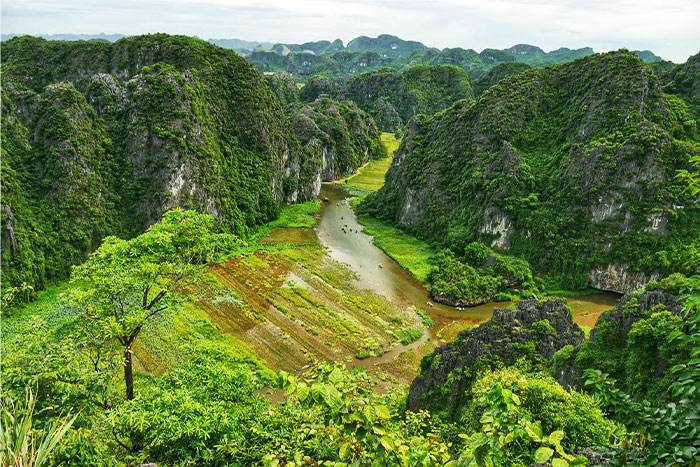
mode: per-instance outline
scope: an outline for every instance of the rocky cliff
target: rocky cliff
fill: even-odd
[[[687,273],[700,270],[700,213],[691,195],[675,177],[677,169],[689,168],[689,157],[700,153],[700,139],[692,109],[680,98],[664,93],[652,69],[631,52],[620,51],[591,56],[563,65],[522,72],[501,81],[475,103],[463,101],[432,117],[414,118],[388,173],[385,186],[374,196],[368,197],[363,208],[439,245],[451,248],[477,240],[528,260],[536,273],[544,273],[565,287],[593,286],[626,293],[661,273],[676,271]]]
[[[573,322],[570,310],[561,301],[555,300],[540,302],[533,300],[518,302],[516,309],[495,309],[491,320],[475,328],[463,330],[454,341],[438,348],[421,362],[421,373],[411,384],[407,403],[409,409],[416,410],[428,406],[439,406],[441,410],[445,410],[446,406],[458,405],[466,388],[471,385],[474,373],[499,362],[510,364],[520,357],[538,355],[546,359],[551,358],[557,350],[567,345],[577,345],[584,341],[584,332]]]
[[[2,66],[3,180],[7,187],[3,202],[3,237],[13,241],[3,242],[3,279],[8,285],[23,281],[40,286],[49,278],[66,276],[70,265],[78,262],[108,234],[131,236],[157,220],[164,211],[176,206],[193,208],[216,215],[231,231],[243,234],[250,228],[275,217],[281,204],[314,197],[316,177],[304,165],[303,151],[278,101],[259,72],[235,53],[189,37],[159,35],[126,38],[113,43],[91,41],[66,42],[20,37],[3,43]]]
[[[360,109],[351,101],[336,101],[323,97],[301,108],[293,118],[295,132],[301,142],[306,154],[307,165],[312,172],[317,175],[317,183],[336,180],[352,172],[370,160],[386,156],[386,151],[379,141],[379,132],[370,116]]]
[[[689,357],[682,348],[668,342],[668,335],[684,323],[679,296],[686,289],[677,286],[685,283],[683,276],[675,274],[659,282],[654,281],[645,287],[624,295],[615,307],[600,316],[591,332],[590,338],[563,358],[555,358],[555,375],[563,386],[583,386],[583,371],[592,368],[600,370],[618,381],[621,389],[631,395],[653,399],[666,397],[668,392],[667,374],[670,367],[680,361],[686,361]]]

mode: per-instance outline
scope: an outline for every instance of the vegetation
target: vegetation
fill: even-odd
[[[9,286],[30,285],[38,289],[69,274],[71,265],[83,262],[107,234],[131,238],[159,219],[167,209],[179,206],[216,214],[224,227],[240,236],[276,217],[283,202],[310,199],[316,177],[313,168],[305,167],[303,153],[277,100],[262,76],[233,51],[221,49],[198,39],[160,34],[126,38],[114,43],[94,41],[61,42],[21,36],[3,43],[2,73],[3,284]]]
[[[465,247],[463,257],[458,258],[449,250],[443,250],[433,260],[435,267],[427,277],[431,292],[435,300],[459,306],[471,306],[492,301],[503,301],[520,297],[529,298],[539,291],[527,262],[519,258],[495,253],[483,244],[474,242]]]
[[[237,49],[261,71],[270,72],[284,71],[292,73],[298,81],[305,82],[311,77],[318,74],[343,82],[360,73],[375,71],[385,67],[401,70],[414,65],[454,65],[460,67],[472,78],[477,78],[500,64],[514,64],[541,67],[568,62],[594,53],[590,47],[574,49],[562,48],[548,52],[532,45],[520,44],[503,50],[486,49],[479,53],[471,49],[455,48],[435,49],[413,41],[407,41],[391,35],[381,35],[376,38],[360,37],[354,39],[344,47],[341,41],[321,41],[302,44],[277,44],[267,49],[251,50],[250,44],[240,44],[215,41],[220,45]],[[648,51],[635,51],[641,59],[649,63],[660,63],[661,58]]]
[[[81,285],[72,291],[72,297],[81,319],[95,336],[95,353],[99,359],[100,355],[109,351],[105,348],[111,340],[116,340],[122,348],[124,359],[124,376],[127,400],[134,399],[132,348],[143,327],[152,319],[178,302],[178,292],[183,291],[202,278],[204,264],[216,260],[221,254],[230,253],[238,243],[232,235],[214,233],[214,217],[189,211],[176,210],[166,213],[162,221],[149,228],[145,233],[131,240],[121,240],[115,237],[107,237],[99,248],[81,265],[74,268],[72,280]]]
[[[28,467],[41,467],[48,464],[50,457],[63,437],[71,427],[77,416],[68,416],[62,420],[58,420],[43,431],[37,430],[33,425],[35,402],[33,394],[29,391],[26,397],[26,401],[15,401],[8,397],[4,397],[3,401],[0,428],[0,461],[3,466]]]
[[[457,66],[414,67],[402,72],[385,70],[353,79],[344,91],[355,89],[373,107],[378,90],[391,88],[382,101],[412,120],[382,189],[384,173],[375,166],[350,179],[347,187],[365,198],[360,219],[377,244],[429,287],[435,299],[465,306],[489,300],[532,298],[493,311],[493,319],[460,331],[454,341],[435,348],[434,337],[445,338],[446,323],[471,323],[468,312],[451,322],[443,306],[423,311],[356,286],[356,272],[330,258],[314,233],[320,200],[283,205],[312,197],[320,178],[336,178],[370,160],[387,161],[400,142],[392,135],[382,135],[361,106],[323,96],[331,86],[320,78],[303,98],[290,75],[261,76],[236,55],[195,39],[157,35],[102,42],[66,43],[19,37],[4,44],[2,84],[3,261],[0,436],[2,466],[233,465],[286,466],[459,466],[694,465],[700,463],[700,301],[698,200],[700,157],[692,68],[652,68],[625,51],[590,57],[563,66],[510,73],[519,61],[538,66],[589,52],[564,49],[548,53],[523,44],[504,51],[435,50],[390,36],[355,39],[345,49],[339,41],[274,46],[270,55],[330,63],[328,53],[352,61],[355,53],[395,60],[460,60],[509,74],[474,102],[464,98],[451,106],[454,90],[472,95],[468,77]],[[601,316],[587,339],[564,301],[537,299],[536,293],[552,286],[582,286],[592,268],[620,263],[647,283]],[[438,114],[420,117],[407,103]],[[646,278],[662,272],[675,272],[655,282]],[[72,281],[56,281],[71,271]]]
[[[351,173],[368,161],[386,157],[386,151],[379,141],[379,132],[372,119],[351,101],[335,101],[323,96],[298,110],[293,118],[295,131],[300,140],[309,165],[313,164],[313,175],[319,174],[321,181],[333,181],[345,174]]]
[[[590,272],[611,265],[625,265],[629,273],[678,272],[689,274],[699,269],[700,216],[694,203],[695,197],[676,176],[678,170],[690,170],[692,157],[700,150],[700,142],[693,112],[679,97],[662,93],[658,79],[636,55],[621,51],[584,58],[565,65],[516,74],[490,89],[474,104],[460,102],[433,117],[414,119],[411,132],[402,142],[400,163],[389,170],[384,188],[366,198],[360,211],[401,225],[405,230],[438,246],[452,249],[459,256],[466,245],[476,240],[527,260],[534,270],[545,272],[550,287],[571,289],[587,286]],[[602,280],[599,286],[627,292],[625,284],[606,284]]]
[[[400,140],[396,139],[395,135],[388,133],[382,133],[380,137],[380,142],[386,149],[388,157],[376,160],[371,162],[364,167],[360,168],[357,174],[350,177],[345,182],[351,186],[362,190],[375,191],[383,186],[385,175],[391,164],[393,154],[400,144]]]
[[[433,114],[448,107],[457,100],[474,98],[469,77],[456,66],[427,66],[421,65],[408,68],[401,72],[388,68],[355,76],[347,83],[342,92],[346,98],[352,100],[362,109],[371,114],[382,131],[394,131],[401,130],[411,117],[417,114]]]
[[[373,236],[373,243],[380,248],[400,265],[407,270],[417,279],[423,283],[427,280],[428,275],[433,268],[432,260],[436,252],[430,245],[412,236],[406,234],[399,229],[387,223],[368,216],[360,216],[359,221],[364,227],[364,233]]]

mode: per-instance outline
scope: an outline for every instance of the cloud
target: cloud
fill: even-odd
[[[573,48],[592,46],[597,52],[626,47],[632,49],[649,49],[665,58],[680,62],[700,50],[700,0],[535,0],[427,0],[385,1],[355,0],[88,0],[3,0],[2,5],[2,32],[41,34],[70,33],[111,33],[134,34],[161,32],[194,35],[205,38],[235,38],[274,42],[302,42],[313,40],[342,38],[345,42],[359,35],[394,34],[406,39],[418,40],[431,46],[472,48],[478,51],[488,47],[501,48],[520,43],[531,43],[549,51],[563,46]]]

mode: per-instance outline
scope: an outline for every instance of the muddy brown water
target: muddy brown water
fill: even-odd
[[[320,197],[330,200],[323,203],[319,221],[316,228],[318,238],[333,259],[346,264],[357,274],[356,285],[360,288],[372,290],[383,295],[400,306],[414,306],[427,312],[436,323],[429,330],[430,338],[437,341],[445,340],[440,331],[450,325],[457,324],[458,328],[449,333],[450,338],[462,328],[482,322],[491,318],[494,308],[510,306],[513,302],[493,302],[461,310],[437,303],[432,306],[427,305],[431,300],[427,289],[406,270],[373,244],[371,236],[365,234],[348,202],[350,196],[344,188],[336,184],[322,184]],[[566,298],[574,316],[574,320],[580,325],[592,327],[600,314],[615,305],[621,295],[613,293],[604,292]],[[385,354],[381,360],[390,359],[391,355]],[[403,347],[394,351],[407,350]],[[422,342],[410,346],[419,346]]]

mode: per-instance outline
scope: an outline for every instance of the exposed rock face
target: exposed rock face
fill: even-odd
[[[597,267],[590,272],[588,276],[588,286],[596,289],[616,292],[625,294],[630,293],[645,285],[649,281],[659,279],[660,274],[656,273],[652,273],[648,274],[640,272],[630,272],[628,264],[608,264],[610,265]]]
[[[678,98],[664,94],[652,69],[632,53],[621,51],[587,57],[553,68],[528,70],[503,79],[474,103],[460,101],[433,117],[414,117],[379,192],[365,199],[367,210],[401,225],[412,233],[444,247],[456,249],[476,240],[527,260],[536,272],[555,275],[568,287],[592,286],[619,292],[630,291],[654,277],[676,271],[689,274],[700,269],[699,259],[694,253],[700,245],[700,210],[676,176],[677,170],[689,169],[689,157],[700,152],[700,134],[696,131],[692,109]],[[670,258],[660,263],[657,257]]]
[[[407,407],[412,410],[420,409],[431,393],[443,385],[448,379],[452,381],[448,403],[459,396],[465,387],[459,376],[459,370],[474,365],[480,357],[490,354],[499,358],[507,364],[514,362],[518,357],[522,356],[522,346],[534,341],[536,352],[544,358],[549,358],[559,349],[567,345],[577,345],[584,341],[584,333],[573,321],[570,310],[560,301],[552,300],[541,302],[534,300],[521,301],[515,310],[495,309],[492,319],[476,328],[462,331],[455,341],[437,348],[432,355],[425,357],[421,365],[421,374],[411,383]],[[541,324],[545,319],[551,327],[549,332],[544,330],[548,327]]]
[[[504,249],[508,249],[510,245],[510,238],[512,231],[512,224],[507,214],[497,208],[489,207],[483,212],[484,220],[478,231],[482,233],[487,233],[492,235],[495,237],[490,246],[495,248]]]

